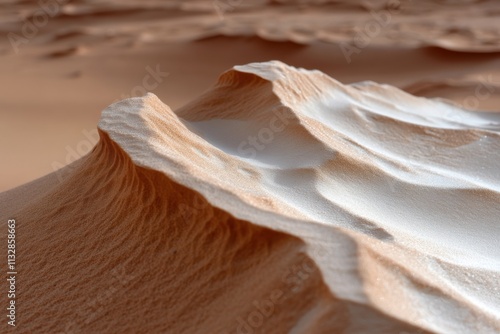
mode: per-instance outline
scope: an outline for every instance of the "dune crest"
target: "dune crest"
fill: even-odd
[[[500,232],[500,113],[471,112],[441,101],[415,97],[391,86],[367,82],[345,85],[320,72],[293,68],[277,61],[235,67],[221,75],[214,87],[175,112],[151,93],[141,98],[125,99],[104,110],[99,124],[100,142],[91,153],[67,168],[61,184],[53,174],[16,189],[0,194],[1,212],[8,212],[19,223],[20,267],[30,285],[19,298],[25,329],[34,332],[96,332],[249,333],[355,333],[371,331],[388,333],[465,332],[494,333],[500,331],[500,254],[496,237]],[[108,293],[100,302],[89,302],[75,289],[86,290],[88,297]],[[48,293],[59,281],[62,291]]]

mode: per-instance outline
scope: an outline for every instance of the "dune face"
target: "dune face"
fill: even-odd
[[[0,195],[1,220],[16,219],[19,249],[19,304],[20,333],[482,333],[500,332],[500,252],[498,246],[500,207],[500,115],[468,111],[442,101],[416,97],[390,86],[367,82],[345,85],[320,72],[294,68],[277,61],[237,66],[221,75],[214,87],[175,112],[152,94],[115,103],[103,111],[99,125],[100,141],[91,153],[58,172]]]

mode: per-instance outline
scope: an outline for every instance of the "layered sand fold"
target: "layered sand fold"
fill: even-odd
[[[494,333],[500,331],[500,250],[498,246],[500,207],[500,114],[467,111],[441,101],[415,97],[391,86],[368,82],[344,85],[318,71],[300,70],[275,61],[235,67],[222,75],[212,89],[175,112],[153,95],[123,100],[104,109],[99,125],[100,141],[91,153],[63,170],[59,176],[53,174],[0,195],[1,220],[16,218],[19,249],[19,332],[119,333],[404,333]]]

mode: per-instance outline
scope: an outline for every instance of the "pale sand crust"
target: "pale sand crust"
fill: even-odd
[[[494,333],[500,330],[499,268],[497,243],[499,207],[500,118],[495,114],[468,112],[446,103],[412,96],[390,86],[367,83],[344,85],[319,72],[292,68],[278,62],[238,66],[222,75],[216,86],[174,113],[153,94],[116,103],[104,111],[99,124],[101,140],[92,153],[66,168],[62,183],[52,174],[28,185],[0,194],[0,212],[8,212],[19,221],[20,270],[29,280],[18,299],[25,332],[80,331],[84,332],[261,333],[351,333],[384,332]],[[252,134],[270,126],[277,114],[286,123],[267,148],[250,157],[238,147]],[[107,296],[96,302],[94,297],[104,292]],[[426,152],[431,137],[434,151]],[[376,132],[380,125],[386,131],[383,135]],[[261,317],[252,318],[257,309]]]

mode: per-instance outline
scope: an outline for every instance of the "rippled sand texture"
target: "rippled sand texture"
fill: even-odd
[[[495,333],[500,331],[498,220],[500,213],[500,114],[465,111],[445,102],[412,96],[394,87],[368,82],[344,85],[322,73],[293,68],[277,61],[237,66],[221,75],[215,86],[174,113],[153,94],[116,103],[103,111],[99,125],[100,142],[90,154],[65,168],[61,174],[55,173],[0,195],[0,212],[18,220],[20,291],[18,302],[22,333],[74,332],[79,333],[422,333]]]

